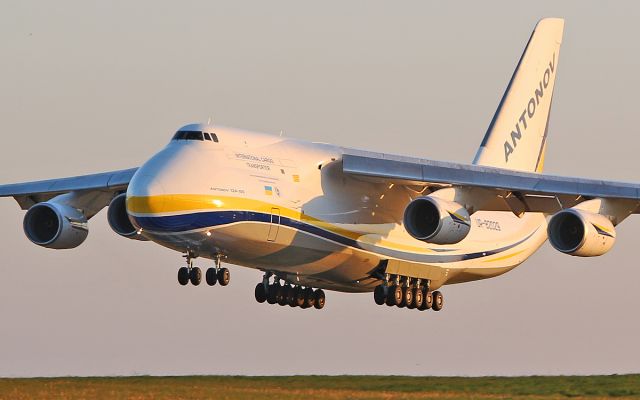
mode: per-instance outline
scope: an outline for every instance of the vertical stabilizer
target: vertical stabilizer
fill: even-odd
[[[559,52],[563,34],[564,19],[546,18],[538,22],[503,96],[474,160],[474,164],[492,166],[516,170],[541,172],[543,167],[549,117],[558,64]]]

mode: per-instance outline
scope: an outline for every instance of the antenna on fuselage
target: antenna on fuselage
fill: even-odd
[[[210,116],[209,116],[207,121],[207,125],[211,125],[213,121],[213,118]]]
[[[282,137],[284,132],[283,131],[281,128],[279,136]]]

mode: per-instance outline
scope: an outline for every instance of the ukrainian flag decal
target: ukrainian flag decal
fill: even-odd
[[[269,195],[269,196],[273,195],[273,187],[271,186],[264,186],[265,194],[265,195]]]

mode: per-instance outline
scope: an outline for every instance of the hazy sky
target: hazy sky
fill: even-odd
[[[533,2],[358,1],[180,2],[135,1],[20,1],[3,1],[0,8],[0,116],[3,143],[0,149],[0,183],[58,177],[138,166],[165,144],[178,126],[212,117],[220,124],[381,151],[470,163],[536,21],[545,16],[565,17],[566,23],[550,126],[546,171],[551,173],[639,181],[638,141],[640,4],[636,2],[539,1]],[[571,374],[640,372],[640,268],[637,255],[640,217],[632,217],[619,227],[616,247],[604,257],[581,259],[560,254],[547,245],[518,269],[493,280],[444,287],[446,309],[438,313],[375,306],[371,294],[327,293],[327,307],[320,312],[256,304],[252,293],[261,273],[233,266],[230,287],[179,287],[175,277],[182,256],[156,245],[123,239],[109,229],[104,211],[90,221],[90,237],[79,249],[61,251],[47,250],[31,244],[22,232],[23,213],[11,198],[0,201],[2,261],[0,265],[0,376],[138,374],[412,374],[422,375]]]

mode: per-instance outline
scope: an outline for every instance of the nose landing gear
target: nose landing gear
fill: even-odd
[[[198,286],[202,280],[202,270],[198,267],[193,267],[193,261],[196,257],[192,252],[188,252],[184,257],[186,258],[187,266],[180,267],[178,271],[178,281],[180,285],[185,286],[190,282],[194,286]],[[214,286],[217,282],[222,286],[227,286],[230,281],[230,273],[228,269],[221,266],[222,255],[217,255],[215,260],[216,266],[206,270],[205,277],[205,281],[210,286]]]
[[[280,279],[276,277],[268,271],[264,276],[262,282],[257,284],[255,288],[255,298],[257,302],[262,303],[266,302],[270,304],[277,304],[281,306],[285,306],[296,307],[304,309],[310,308],[321,309],[325,306],[326,298],[323,289],[314,289],[310,287],[303,287],[299,285],[281,284]],[[273,283],[269,283],[269,279],[273,276]]]

